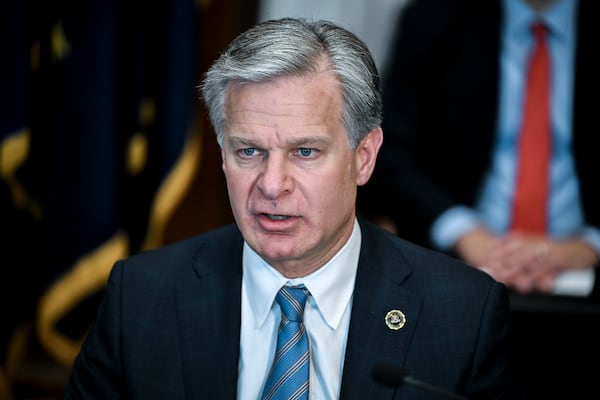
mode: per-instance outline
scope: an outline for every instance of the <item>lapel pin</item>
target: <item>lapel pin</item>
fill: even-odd
[[[399,330],[405,325],[406,321],[406,316],[402,311],[398,310],[390,310],[385,317],[385,322],[389,329],[395,330]]]

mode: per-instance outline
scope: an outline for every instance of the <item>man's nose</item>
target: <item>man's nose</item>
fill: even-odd
[[[291,170],[290,161],[284,155],[269,155],[265,160],[263,164],[263,168],[260,174],[258,182],[258,187],[265,197],[272,199],[276,199],[282,194],[286,192],[291,192],[293,185],[293,180],[290,174]]]

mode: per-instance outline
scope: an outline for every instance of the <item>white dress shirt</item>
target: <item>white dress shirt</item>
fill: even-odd
[[[310,400],[338,399],[339,395],[355,279],[361,243],[361,232],[356,219],[353,231],[348,241],[336,255],[320,269],[305,277],[291,280],[286,278],[268,264],[245,243],[243,251],[242,312],[238,389],[238,400],[255,400],[260,398],[275,352],[278,328],[281,318],[280,308],[275,299],[276,294],[283,285],[295,286],[303,283],[310,293],[305,307],[304,320],[310,343]]]

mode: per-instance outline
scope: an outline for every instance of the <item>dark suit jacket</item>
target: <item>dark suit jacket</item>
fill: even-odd
[[[116,263],[111,273],[97,320],[88,336],[76,361],[65,394],[65,399],[235,399],[238,374],[243,237],[235,226],[229,226],[152,252],[146,252]],[[406,368],[417,378],[476,399],[500,398],[510,384],[508,357],[509,306],[505,287],[483,273],[442,255],[410,244],[361,220],[363,238],[356,282],[340,399],[439,399],[437,395],[406,387],[397,390],[375,383],[370,376],[373,365],[378,362],[389,362]],[[384,316],[392,308],[404,312],[407,322],[401,330],[391,330],[385,325]]]
[[[501,10],[500,0],[415,0],[403,10],[388,70],[384,73],[384,141],[372,181],[359,190],[359,209],[367,215],[384,212],[396,220],[401,236],[415,243],[430,246],[428,235],[433,221],[448,209],[459,204],[474,205],[484,174],[490,165],[497,115]],[[600,11],[600,3],[593,0],[579,0],[578,39],[576,53],[573,125],[573,148],[586,223],[600,228],[600,188],[596,171],[600,171],[597,94],[600,90],[600,64],[597,54],[597,17]]]

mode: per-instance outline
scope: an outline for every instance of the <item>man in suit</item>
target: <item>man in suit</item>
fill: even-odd
[[[403,13],[390,68],[386,73],[384,106],[386,141],[372,180],[359,194],[359,210],[380,219],[386,218],[386,226],[408,240],[454,254],[473,266],[485,267],[498,279],[520,293],[541,292],[583,297],[594,296],[595,268],[598,264],[600,251],[600,193],[596,175],[600,136],[594,133],[597,111],[593,102],[600,85],[595,49],[594,33],[598,3],[584,0],[497,0],[491,3],[468,0],[418,0],[408,6]],[[511,232],[510,226],[517,164],[518,133],[521,122],[528,53],[534,44],[528,25],[537,20],[546,23],[551,65],[550,110],[553,148],[546,232],[536,235]]]
[[[473,266],[487,271],[510,288],[514,315],[513,325],[521,348],[519,362],[525,380],[542,388],[548,396],[556,395],[558,386],[573,397],[573,390],[587,394],[582,386],[594,386],[593,372],[579,362],[584,354],[593,359],[600,357],[597,344],[599,311],[596,279],[600,250],[600,186],[597,178],[600,137],[597,133],[597,94],[600,90],[600,67],[596,55],[598,2],[583,0],[416,0],[404,9],[389,68],[384,75],[384,129],[386,136],[372,180],[359,191],[359,210],[405,239],[454,255]],[[519,141],[524,111],[528,64],[536,42],[529,27],[535,22],[543,22],[550,64],[550,97],[549,104],[552,150],[545,231],[532,233],[512,229],[512,203],[516,193]],[[538,202],[529,212],[542,208],[544,202]]]
[[[116,262],[112,270],[100,310],[76,360],[65,393],[65,399],[257,399],[270,388],[271,365],[279,361],[278,325],[292,322],[300,327],[297,337],[310,349],[294,364],[307,373],[297,389],[304,399],[435,399],[440,395],[395,382],[376,380],[371,376],[375,365],[385,363],[406,369],[411,375],[451,393],[479,399],[509,398],[512,390],[509,350],[509,306],[506,288],[487,275],[452,258],[415,246],[357,217],[355,206],[357,188],[369,180],[383,139],[381,94],[377,70],[366,46],[349,31],[327,22],[284,18],[260,23],[238,36],[210,68],[203,81],[202,92],[221,149],[222,163],[236,224]],[[294,308],[304,318],[290,317],[281,299],[293,291],[307,297],[306,305],[294,294]]]

